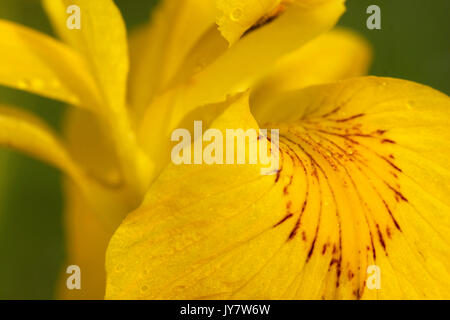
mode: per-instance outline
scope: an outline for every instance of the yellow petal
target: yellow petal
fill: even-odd
[[[160,3],[153,13],[150,23],[140,28],[132,35],[130,44],[131,60],[129,87],[129,98],[131,106],[138,115],[147,107],[152,97],[155,93],[164,89],[175,74],[187,54],[205,31],[214,24],[215,15],[212,1],[196,0],[185,1],[171,0],[165,0]]]
[[[341,0],[331,0],[317,5],[309,6],[302,6],[296,3],[291,4],[286,11],[273,22],[248,34],[226,51],[216,57],[218,53],[213,50],[214,60],[210,61],[209,53],[211,48],[207,43],[198,43],[195,49],[199,50],[206,49],[206,53],[194,50],[186,61],[191,61],[193,56],[201,62],[204,57],[209,64],[196,73],[180,86],[172,90],[178,90],[169,107],[170,118],[168,122],[176,125],[185,115],[197,107],[208,104],[225,101],[227,96],[247,90],[283,56],[297,49],[316,36],[330,29],[345,10]],[[155,136],[154,128],[155,114],[160,113],[160,106],[164,104],[168,97],[164,96],[155,100],[147,110],[140,126],[140,137],[144,144]],[[166,133],[158,135],[166,136],[175,128],[168,125]],[[207,35],[201,41],[214,41]],[[218,36],[213,33],[212,38]],[[145,150],[149,150],[148,145]]]
[[[290,5],[298,5],[304,7],[310,7],[323,4],[331,0],[248,0],[244,1],[240,0],[216,0],[216,5],[219,12],[217,19],[217,23],[221,32],[231,45],[238,40],[247,32],[251,31],[269,23],[288,10]]]
[[[240,40],[203,71],[194,76],[188,85],[185,104],[188,108],[191,104],[195,107],[200,105],[224,100],[227,94],[231,94],[247,89],[251,83],[266,72],[279,59],[285,55],[299,48],[310,40],[333,27],[344,10],[344,6],[341,0],[331,0],[312,6],[302,6],[296,2],[289,5],[285,12],[271,23],[253,31]]]
[[[92,176],[96,176],[105,181],[109,181],[114,188],[105,196],[101,189],[88,188],[86,193],[71,181],[67,179],[64,182],[65,208],[64,217],[67,256],[65,262],[65,266],[61,271],[57,298],[62,299],[103,299],[105,291],[106,275],[104,267],[104,263],[107,244],[113,232],[117,225],[111,224],[111,220],[115,220],[115,211],[122,211],[124,205],[119,204],[121,196],[120,191],[121,179],[118,167],[118,162],[114,149],[112,138],[96,117],[89,113],[81,110],[71,109],[65,119],[64,128],[68,148],[76,161],[90,172]],[[80,290],[71,290],[67,289],[66,281],[68,276],[64,269],[69,265],[78,265],[81,269],[82,284]],[[107,198],[98,207],[93,205],[103,198]],[[125,212],[119,212],[119,216],[123,216]],[[107,212],[99,213],[102,209]],[[110,202],[109,206],[104,204]]]
[[[173,106],[174,100],[178,99],[177,91],[169,91],[158,99],[158,106],[153,114],[152,125],[146,131],[147,133],[152,132],[154,137],[162,137],[160,139],[143,140],[142,143],[146,145],[148,149],[147,154],[152,161],[154,168],[154,177],[156,177],[167,164],[170,159],[170,150],[176,143],[171,143],[169,128],[186,129],[193,133],[193,121],[202,121],[205,129],[209,127],[212,121],[229,105],[229,101],[202,106],[184,114],[181,120],[177,118],[176,122],[172,118]]]
[[[84,174],[71,157],[63,144],[51,130],[51,129],[31,114],[11,107],[4,106],[0,106],[0,146],[16,149],[39,159],[59,168],[78,182],[84,179]]]
[[[64,267],[61,273],[58,289],[58,299],[72,300],[75,299],[103,299],[105,291],[106,274],[104,267],[105,254],[108,242],[112,234],[110,230],[106,229],[97,218],[89,203],[85,198],[76,185],[69,181],[65,181],[65,232],[67,247],[67,255],[64,266],[77,265],[81,268],[81,290],[69,290],[66,283],[68,276]]]
[[[65,45],[45,35],[14,23],[0,20],[0,84],[18,89],[24,90],[92,110],[98,110],[100,96],[94,80],[89,72],[87,63],[75,52]]]
[[[281,169],[276,176],[261,176],[257,165],[196,165],[168,166],[150,189],[143,206],[128,216],[112,238],[107,251],[107,298],[190,299],[284,299],[425,298],[448,299],[450,295],[450,208],[449,171],[447,167],[450,160],[450,98],[430,88],[402,80],[368,77],[308,88],[278,100],[286,104],[275,106],[281,109],[293,108],[280,123],[260,124],[262,128],[280,128]],[[367,268],[372,264],[381,269],[381,290],[367,289]],[[235,117],[219,117],[223,127],[238,125]],[[243,111],[241,117],[249,118]]]
[[[65,121],[64,126],[68,149],[79,164],[86,168],[92,175],[104,181],[110,181],[110,190],[97,188],[90,186],[83,190],[68,179],[64,183],[65,205],[65,225],[67,244],[67,256],[65,262],[65,266],[61,271],[57,298],[62,299],[101,299],[105,296],[106,276],[104,265],[106,249],[109,240],[124,215],[138,204],[134,202],[142,200],[131,197],[121,189],[124,185],[121,177],[112,139],[108,131],[96,117],[89,113],[81,110],[71,109]],[[67,289],[66,281],[68,276],[65,272],[65,267],[72,264],[77,265],[81,268],[82,276],[81,290],[71,290]]]
[[[84,0],[43,0],[44,6],[56,30],[61,37],[81,53],[87,60],[102,92],[105,105],[110,112],[106,114],[105,121],[110,126],[111,134],[114,138],[121,169],[128,183],[134,190],[136,194],[143,193],[148,185],[151,168],[145,156],[138,147],[130,121],[125,99],[129,64],[127,39],[125,25],[119,10],[112,0],[100,0],[96,1]],[[71,5],[79,6],[81,13],[81,30],[71,30],[66,27],[66,20],[68,16],[65,9]]]
[[[338,28],[320,36],[307,44],[303,47],[279,61],[270,74],[254,87],[251,98],[252,109],[258,119],[260,114],[264,112],[264,105],[270,105],[270,99],[278,92],[300,89],[307,86],[337,81],[342,79],[365,75],[368,71],[372,56],[371,49],[367,41],[352,31]]]
[[[142,196],[133,189],[130,189],[126,182],[123,172],[120,169],[120,164],[118,154],[115,148],[114,139],[111,135],[108,127],[96,117],[90,113],[83,110],[76,109],[72,109],[68,114],[64,124],[66,142],[67,148],[75,161],[88,173],[92,181],[78,186],[79,187],[83,197],[88,203],[91,209],[86,211],[94,213],[95,217],[91,218],[99,220],[97,224],[102,225],[104,229],[110,232],[116,228],[126,214],[140,203]],[[130,157],[135,156],[135,154],[131,154]]]
[[[89,158],[78,153],[83,149],[84,155],[95,146],[97,154],[108,149],[102,145],[103,141],[98,142],[99,136],[95,137],[89,136],[89,143],[84,143],[84,149],[77,143],[66,144],[62,142],[53,131],[33,115],[15,108],[0,105],[0,147],[6,147],[15,149],[56,167],[63,171],[80,189],[93,208],[98,218],[105,227],[114,230],[128,211],[137,206],[141,198],[138,194],[133,194],[130,190],[123,188],[123,181],[114,170],[114,153],[102,154],[103,157],[109,157],[108,161],[103,161],[103,168],[99,170],[99,164],[93,161],[94,156],[91,154]],[[92,132],[99,132],[91,129],[91,122],[84,121],[83,129]],[[78,134],[85,138],[83,131]],[[84,119],[91,120],[92,115]],[[73,109],[79,111],[80,109]]]
[[[64,128],[67,147],[75,161],[88,170],[92,176],[96,176],[99,180],[106,181],[110,181],[112,185],[116,185],[120,184],[121,176],[118,159],[115,149],[113,138],[110,133],[108,127],[103,124],[100,119],[91,113],[81,110],[73,109],[68,111],[64,123]]]
[[[284,11],[287,3],[292,1],[272,0],[252,0],[248,1],[236,0],[217,0],[216,4],[219,11],[217,22],[220,31],[230,44],[232,44],[238,40],[246,31],[257,24],[263,23],[276,16]]]
[[[227,51],[222,38],[216,29],[211,29],[205,33],[189,54],[179,72],[175,83],[178,84],[157,97],[147,109],[140,124],[139,139],[142,145],[156,166],[155,174],[159,173],[157,168],[164,164],[167,157],[166,151],[170,148],[169,142],[171,133],[187,115],[198,107],[225,101],[227,96],[247,89],[279,59],[289,52],[293,51],[322,32],[332,27],[344,9],[341,1],[337,0],[313,6],[303,6],[293,5],[281,16],[272,23],[248,34]],[[156,142],[154,136],[164,137]],[[198,65],[203,67],[196,71]],[[283,37],[278,36],[283,33]]]
[[[112,0],[100,0],[96,1],[84,0],[43,0],[43,4],[57,33],[64,40],[79,52],[89,63],[89,65],[102,91],[104,99],[108,106],[117,112],[124,110],[125,102],[126,84],[129,65],[128,64],[128,50],[125,25],[118,9]],[[79,6],[81,14],[81,30],[67,28],[66,22],[69,16],[66,12],[67,8],[72,5]]]

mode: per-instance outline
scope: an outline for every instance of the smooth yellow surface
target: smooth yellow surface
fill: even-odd
[[[153,11],[150,22],[132,33],[130,39],[131,65],[129,83],[129,95],[130,107],[138,118],[147,107],[154,95],[166,89],[173,77],[177,76],[178,70],[186,62],[186,57],[192,48],[206,30],[214,25],[215,11],[212,1],[198,0],[181,1],[175,0],[161,1]]]
[[[105,285],[106,277],[104,266],[105,253],[107,245],[112,233],[101,224],[95,212],[79,190],[74,184],[69,181],[65,181],[65,222],[67,250],[68,253],[64,264],[66,267],[70,265],[79,265],[81,272],[81,290],[71,290],[67,289],[66,280],[69,275],[65,273],[64,267],[61,273],[57,294],[57,299],[102,299],[105,292]]]
[[[267,111],[270,115],[270,100],[280,92],[300,89],[312,85],[337,81],[337,80],[359,76],[366,75],[369,69],[372,59],[372,51],[367,41],[354,32],[340,28],[336,28],[331,31],[322,35],[311,41],[301,48],[281,59],[273,68],[271,72],[254,86],[251,97],[252,111],[258,119],[264,116],[265,106],[269,106]]]

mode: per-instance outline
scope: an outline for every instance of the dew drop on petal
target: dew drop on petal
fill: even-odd
[[[51,79],[50,85],[51,87],[57,89],[55,88],[60,88],[61,86],[61,84],[59,80],[57,79],[53,79],[52,81]]]
[[[23,79],[18,81],[17,86],[18,88],[23,90],[28,89],[30,85],[29,86],[29,81],[25,80],[27,79]]]
[[[408,110],[412,110],[413,108],[412,104],[409,100],[407,103],[406,101],[406,107]]]
[[[146,285],[142,285],[140,289],[142,291],[140,292],[144,292],[148,291],[149,287]]]
[[[43,88],[44,86],[45,85],[43,80],[39,78],[35,78],[31,80],[31,87],[36,90],[39,90]]]
[[[122,271],[124,266],[122,264],[118,264],[115,268],[116,273],[117,272],[121,272]]]
[[[230,16],[231,20],[235,21],[239,21],[241,18],[243,13],[242,9],[238,8],[237,8],[232,11]]]
[[[69,100],[71,104],[77,105],[80,104],[80,100],[78,96],[74,95],[70,95],[72,96],[69,96],[68,100]]]

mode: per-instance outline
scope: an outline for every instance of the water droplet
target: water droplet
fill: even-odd
[[[78,96],[74,95],[72,95],[68,97],[68,99],[71,104],[78,105],[80,104],[80,100]]]
[[[413,107],[410,101],[406,102],[406,107],[408,110],[412,110],[413,108]]]
[[[194,73],[197,73],[204,69],[207,64],[205,59],[204,58],[200,58],[196,63],[194,69]]]
[[[17,84],[18,88],[23,90],[29,88],[29,82],[27,80],[23,79],[24,80],[19,80]]]
[[[42,89],[44,86],[44,82],[43,80],[38,78],[35,78],[31,80],[31,85],[33,89],[38,90]]]
[[[52,87],[56,89],[56,88],[60,88],[61,86],[61,84],[59,80],[55,78],[56,79],[51,80],[50,85]]]
[[[122,270],[124,266],[121,264],[119,264],[115,267],[115,271],[118,272],[122,271]]]
[[[230,17],[231,19],[231,20],[235,21],[239,21],[241,18],[243,13],[242,9],[238,8],[237,8],[233,10]]]
[[[145,292],[149,289],[147,285],[142,285],[140,289],[142,291],[140,292]]]

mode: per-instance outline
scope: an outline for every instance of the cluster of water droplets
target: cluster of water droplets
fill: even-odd
[[[17,88],[23,90],[35,92],[39,93],[40,92],[47,88],[49,92],[61,90],[64,90],[62,85],[59,79],[44,80],[38,77],[32,78],[25,78],[18,80],[17,84]],[[73,94],[68,94],[65,98],[70,104],[79,105],[80,101],[79,97]]]

